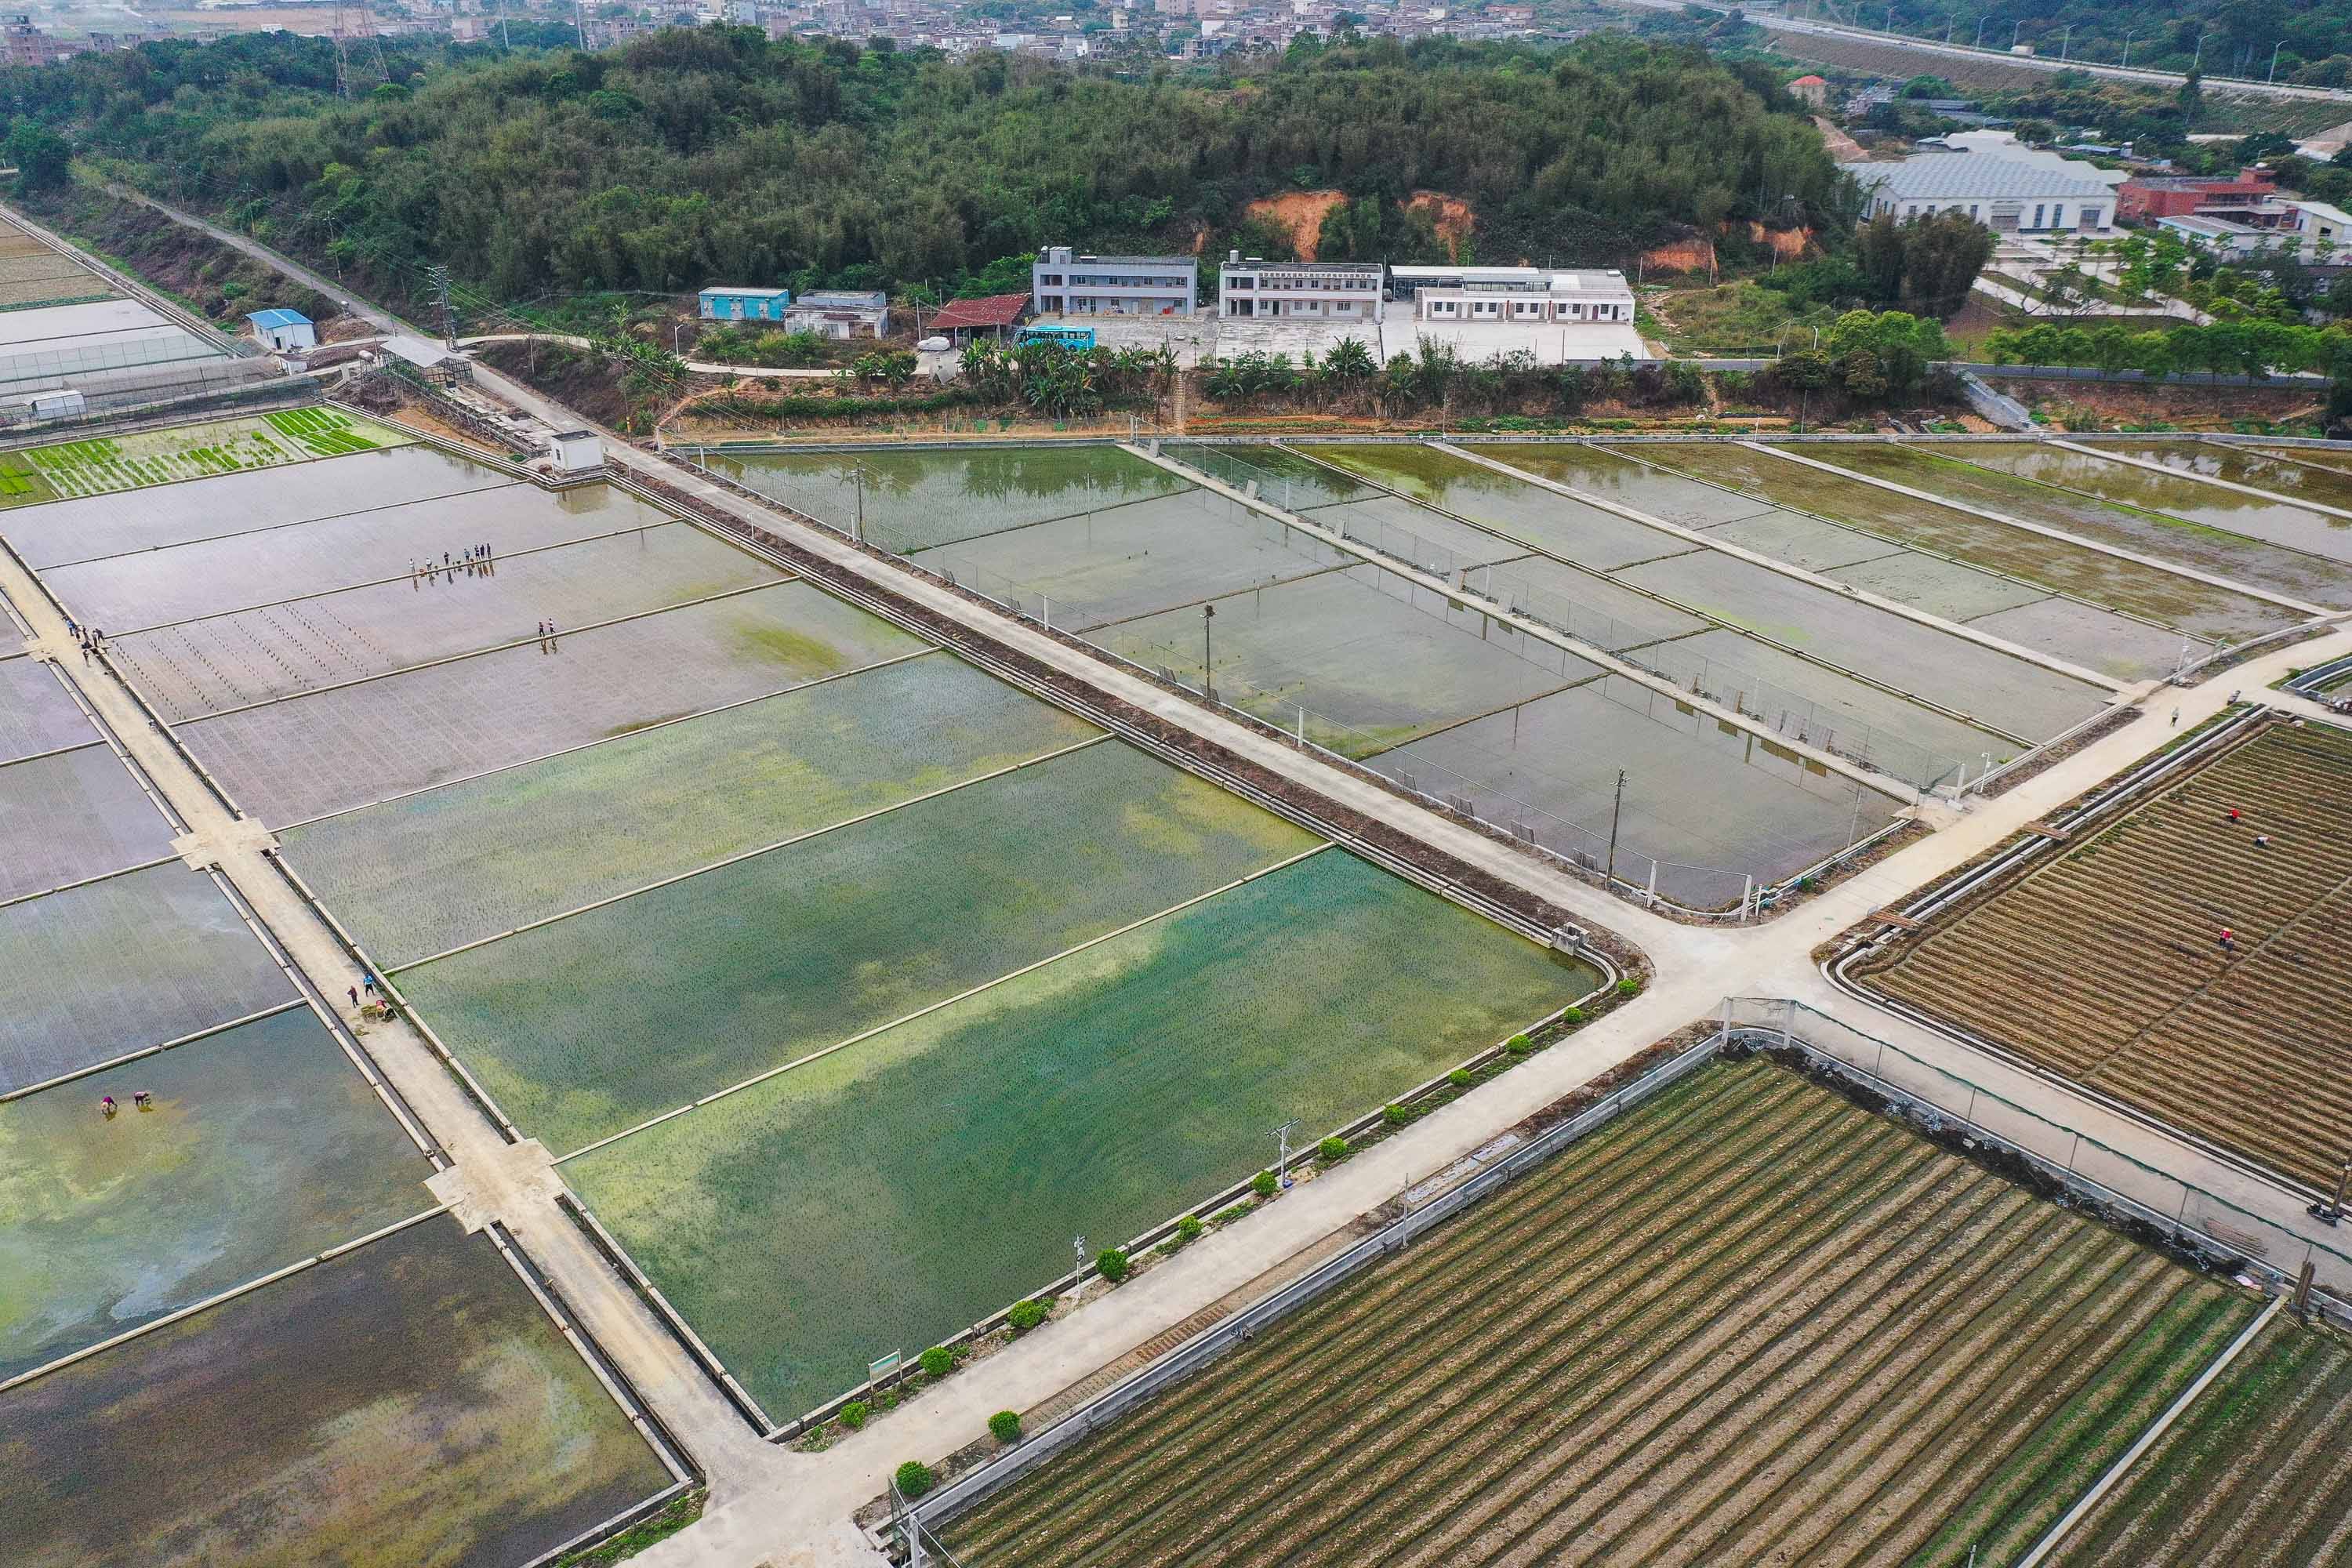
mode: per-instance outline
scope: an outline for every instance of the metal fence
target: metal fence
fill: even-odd
[[[1179,1346],[977,1469],[958,1478],[918,1503],[901,1503],[900,1518],[929,1529],[946,1522],[1265,1329],[1359,1273],[1402,1250],[1430,1229],[1450,1219],[1626,1110],[1637,1107],[1714,1058],[1723,1044],[1719,1035],[1699,1042],[1614,1091],[1595,1105],[1539,1134],[1463,1179],[1414,1203],[1409,1192],[1400,1200],[1408,1205],[1402,1216],[1297,1279]]]
[[[2305,1263],[2312,1264],[2325,1310],[2339,1322],[2352,1325],[2352,1256],[2029,1109],[1991,1089],[1795,1000],[1736,998],[1723,1005],[1726,1029],[1801,1049],[1813,1060],[1888,1098],[1896,1111],[1930,1129],[1964,1129],[1979,1141],[2020,1157],[2077,1200],[2097,1204],[2110,1216],[2137,1221],[2209,1259],[2231,1261],[2277,1289],[2291,1288]]]

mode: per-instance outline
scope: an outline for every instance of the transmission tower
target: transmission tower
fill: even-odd
[[[426,267],[427,279],[436,294],[444,346],[453,352],[456,348],[455,321],[450,300],[448,269],[446,265],[433,264]]]
[[[332,38],[335,58],[336,90],[339,100],[348,100],[350,97],[350,77],[347,47],[347,16],[345,5],[339,0],[334,8]]]

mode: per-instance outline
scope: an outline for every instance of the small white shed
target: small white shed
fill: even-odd
[[[248,314],[247,318],[257,340],[272,352],[285,353],[300,352],[316,346],[317,337],[314,323],[307,317],[290,309],[272,309]]]

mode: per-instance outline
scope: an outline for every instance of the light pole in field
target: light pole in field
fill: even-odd
[[[1992,17],[1989,16],[1980,16],[1975,39],[1972,47],[1981,48],[1983,36],[1985,28]]]
[[[1213,699],[1213,684],[1212,646],[1212,625],[1216,612],[1213,604],[1203,604],[1203,697]]]
[[[1274,1130],[1278,1142],[1278,1156],[1276,1173],[1280,1186],[1286,1189],[1292,1185],[1292,1179],[1287,1175],[1288,1138],[1301,1124],[1298,1119],[1293,1118],[1286,1121]]]

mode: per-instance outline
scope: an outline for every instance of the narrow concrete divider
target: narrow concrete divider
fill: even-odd
[[[2018,1563],[2015,1568],[2038,1568],[2071,1531],[2107,1494],[2218,1376],[2258,1337],[2285,1304],[2285,1296],[2274,1296],[2261,1314],[2241,1332],[2090,1489]]]

